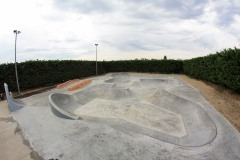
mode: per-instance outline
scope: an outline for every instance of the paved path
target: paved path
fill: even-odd
[[[13,119],[11,114],[8,109],[7,103],[6,99],[5,101],[0,101],[0,159],[5,160],[31,160],[31,151],[23,142],[23,140],[19,132],[20,131],[18,128],[17,124],[14,119]]]

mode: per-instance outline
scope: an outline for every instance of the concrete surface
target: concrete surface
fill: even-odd
[[[31,160],[31,153],[32,151],[26,146],[22,140],[21,134],[19,133],[19,129],[17,123],[14,121],[8,108],[7,102],[6,100],[4,101],[0,101],[0,159],[3,160]]]
[[[9,109],[13,112],[23,107],[23,103],[22,105],[21,102],[16,102],[16,100],[14,100],[10,94],[8,87],[9,86],[5,83],[4,82],[4,87],[8,103]]]
[[[168,92],[167,89],[181,87],[181,82],[174,78],[142,79],[142,77],[125,76],[114,77],[109,80],[103,81],[96,85],[87,88],[72,95],[63,94],[59,93],[51,94],[50,101],[54,111],[61,111],[57,115],[63,114],[73,119],[83,119],[87,120],[91,116],[91,120],[95,119],[95,122],[105,119],[111,119],[108,124],[111,126],[121,126],[121,128],[126,127],[128,131],[140,133],[171,143],[183,146],[199,146],[207,144],[215,138],[217,130],[215,125],[208,116],[202,109],[201,106],[188,100]]]
[[[29,141],[31,146],[37,151],[39,155],[46,159],[54,158],[65,159],[176,159],[240,159],[240,136],[236,129],[207,102],[198,91],[177,78],[147,74],[145,75],[122,73],[110,74],[94,78],[91,84],[79,90],[72,92],[67,91],[67,89],[54,89],[50,91],[26,98],[22,99],[23,108],[13,112],[14,119],[16,119],[20,125],[25,138]],[[60,113],[68,117],[67,113],[74,116],[77,116],[79,120],[73,120],[55,116],[55,113]],[[52,108],[57,108],[54,113],[51,110],[48,97],[50,98]]]

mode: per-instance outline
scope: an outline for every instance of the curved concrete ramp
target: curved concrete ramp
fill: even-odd
[[[170,143],[182,146],[201,146],[210,142],[215,138],[217,131],[216,126],[201,107],[200,105],[173,94],[163,89],[158,89],[150,95],[144,99],[136,94],[132,91],[112,84],[103,84],[101,85],[97,85],[72,95],[62,94],[56,93],[49,96],[50,103],[53,111],[59,117],[71,119],[82,119],[89,121],[106,124],[124,132],[131,132],[140,133]]]
[[[49,95],[49,100],[52,112],[57,116],[63,118],[67,119],[71,119],[76,120],[81,119],[80,117],[72,113],[75,107],[79,105],[74,101],[72,96],[65,94],[58,93],[54,93]]]
[[[5,82],[4,85],[4,86],[7,99],[8,103],[9,109],[13,112],[23,107],[23,103],[22,105],[21,102],[17,102],[17,100],[16,100],[11,96],[9,91],[8,86]]]
[[[125,83],[130,82],[131,78],[129,74],[127,73],[115,73],[110,76],[113,77],[109,79],[104,81],[106,83]]]
[[[136,97],[136,96],[133,91],[128,88],[125,88],[121,86],[119,86],[115,84],[98,84],[78,92],[74,94],[73,95],[73,96],[79,103],[83,105],[96,98],[104,99],[109,100],[122,100],[131,98]]]
[[[146,98],[146,100],[155,105],[181,115],[186,129],[187,131],[187,135],[181,138],[180,142],[178,142],[182,145],[187,146],[195,146],[196,144],[200,145],[204,145],[210,142],[215,138],[217,133],[217,129],[215,125],[211,119],[202,108],[200,105],[171,93],[165,90],[158,89],[152,95],[152,96]]]
[[[154,79],[140,79],[140,83],[145,86],[152,86],[156,87],[156,88],[160,86],[166,85],[170,84],[168,85],[180,85],[181,83],[175,79],[165,78],[156,78]]]
[[[112,84],[104,84],[100,85],[97,85],[90,87],[86,90],[83,90],[76,93],[71,96],[67,94],[56,93],[49,95],[49,99],[52,110],[54,114],[60,117],[70,119],[79,119],[79,117],[74,114],[73,114],[75,110],[83,105],[84,105],[96,98],[98,98],[110,100],[117,100],[126,99],[130,97],[133,97],[133,93],[128,89]]]

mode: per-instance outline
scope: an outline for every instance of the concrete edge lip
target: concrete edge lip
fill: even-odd
[[[11,96],[9,91],[8,86],[5,82],[4,84],[5,92],[6,94],[8,103],[9,109],[13,112],[23,107],[24,106],[15,101],[13,97]]]
[[[49,95],[49,101],[51,108],[51,109],[54,114],[55,115],[61,118],[68,119],[77,120],[81,119],[80,117],[76,115],[66,111],[62,109],[53,102],[52,97],[52,96],[56,95],[54,94],[55,93]]]
[[[163,94],[165,97],[170,96],[170,97],[175,99],[179,102],[183,102],[181,103],[184,104],[190,105],[186,108],[196,108],[195,112],[200,114],[200,119],[202,116],[202,122],[199,123],[203,126],[206,122],[207,123],[205,127],[201,128],[201,127],[198,123],[198,126],[194,126],[189,128],[187,123],[191,122],[190,121],[190,120],[186,121],[185,127],[187,126],[189,130],[189,134],[181,138],[162,133],[144,128],[144,127],[133,124],[123,119],[118,119],[118,121],[122,121],[125,126],[122,126],[122,128],[128,128],[135,127],[137,131],[145,135],[170,143],[181,146],[191,147],[195,147],[202,146],[208,143],[209,143],[215,139],[217,133],[217,129],[215,124],[199,104],[196,103],[178,96],[166,90],[162,90]],[[67,119],[72,119],[74,120],[81,119],[81,117],[73,113],[70,112],[72,111],[67,111],[58,104],[55,103],[55,100],[52,100],[53,96],[60,96],[59,98],[64,98],[62,97],[61,96],[65,96],[69,97],[70,101],[71,101],[69,105],[76,104],[78,103],[76,102],[71,102],[73,101],[77,101],[73,98],[71,98],[72,95],[57,93],[49,95],[49,101],[53,112],[56,116]],[[95,119],[95,122],[99,120],[100,121],[107,121],[108,118],[86,117],[83,118],[86,120],[91,119]],[[178,114],[184,115],[189,114],[188,118],[192,116],[191,120],[194,123],[194,118],[191,114],[189,109]],[[202,131],[198,131],[199,129],[201,130],[202,128]],[[152,103],[153,104],[157,106],[156,104]],[[205,133],[206,130],[206,135]]]

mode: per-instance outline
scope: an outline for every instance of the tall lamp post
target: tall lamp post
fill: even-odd
[[[16,30],[13,31],[13,32],[15,35],[15,68],[16,80],[17,84],[18,92],[20,95],[20,90],[18,78],[17,66],[16,61],[16,49],[17,39],[17,35],[21,33],[20,31]]]
[[[97,66],[97,48],[98,44],[95,44],[96,48],[96,77],[98,75]]]

